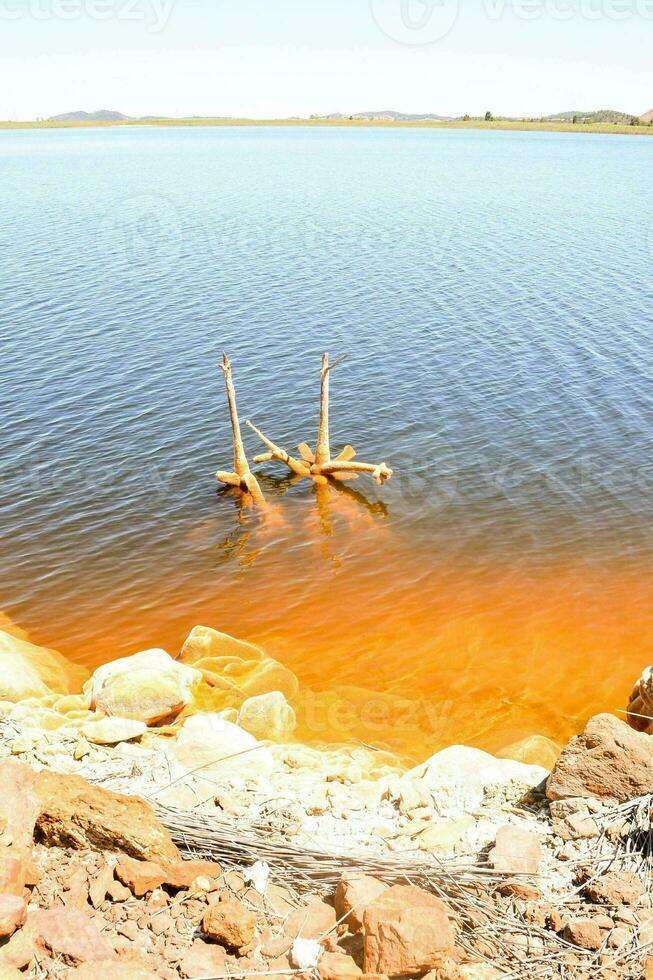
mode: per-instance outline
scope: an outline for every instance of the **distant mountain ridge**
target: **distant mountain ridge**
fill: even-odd
[[[517,117],[496,116],[497,120],[510,118],[515,121],[522,119],[533,121],[571,123],[584,123],[589,124],[604,123],[628,125],[637,119],[644,123],[653,123],[653,110],[641,117],[616,110],[603,109],[594,111],[574,110],[538,117],[521,116]],[[324,116],[312,116],[313,119],[333,120],[402,121],[410,122],[429,121],[448,121],[470,117],[454,116],[429,113],[417,114],[409,114],[390,110],[361,112],[351,114],[335,113]]]
[[[98,110],[94,112],[76,111],[62,114],[51,117],[46,121],[50,122],[113,122],[128,121],[133,118],[117,111],[107,110]]]
[[[542,117],[543,121],[552,122],[571,122],[575,121],[585,123],[599,123],[628,124],[636,117],[632,114],[614,110],[609,110],[605,109],[590,112],[578,110],[559,113]]]
[[[512,121],[547,122],[590,124],[603,123],[621,125],[631,125],[636,122],[646,125],[653,125],[653,109],[641,116],[615,110],[603,109],[595,111],[574,110],[538,117],[517,117],[495,116],[497,121],[511,119]],[[459,120],[469,120],[470,116],[455,116],[431,113],[404,113],[393,110],[359,112],[351,114],[337,112],[325,115],[311,115],[310,120],[337,121],[402,122],[445,122]],[[159,121],[163,119],[174,121],[170,117],[154,116],[133,117],[114,110],[98,110],[93,112],[81,111],[68,112],[50,117],[46,122],[59,123],[85,123],[138,122]],[[189,116],[184,118],[196,119],[227,118],[222,117]]]

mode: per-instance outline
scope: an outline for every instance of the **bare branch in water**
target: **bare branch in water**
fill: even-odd
[[[355,462],[356,451],[349,443],[335,458],[331,457],[329,415],[330,399],[330,389],[329,384],[331,371],[342,363],[349,355],[343,355],[331,365],[329,361],[329,356],[326,352],[322,357],[320,376],[320,411],[316,447],[314,453],[306,442],[299,444],[298,449],[302,460],[294,459],[286,450],[272,442],[251,422],[247,423],[267,447],[269,452],[256,457],[254,462],[265,462],[274,459],[284,463],[298,476],[310,476],[317,484],[326,484],[330,479],[338,481],[356,480],[361,474],[369,474],[380,486],[392,477],[393,471],[384,463]]]
[[[227,486],[238,488],[245,494],[249,494],[255,504],[260,505],[265,503],[264,495],[255,476],[251,471],[242,439],[236,401],[235,388],[233,382],[231,362],[225,352],[222,363],[218,366],[223,372],[229,407],[233,437],[234,457],[234,472],[220,471],[216,472],[216,479]]]

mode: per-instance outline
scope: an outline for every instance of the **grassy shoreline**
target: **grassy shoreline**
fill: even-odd
[[[441,121],[411,121],[296,119],[241,119],[221,117],[142,119],[101,122],[0,121],[0,130],[43,129],[79,129],[141,126],[139,127],[218,127],[222,126],[351,128],[430,129],[453,129],[566,133],[653,136],[653,126],[643,125],[634,126],[606,123],[577,124],[519,120],[497,120],[487,121],[480,119]]]

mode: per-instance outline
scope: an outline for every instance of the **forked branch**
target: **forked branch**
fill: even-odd
[[[355,462],[356,452],[351,445],[346,445],[340,454],[334,458],[331,457],[329,415],[330,388],[329,384],[331,371],[345,360],[347,354],[339,358],[332,364],[329,363],[329,356],[325,353],[322,358],[320,377],[320,408],[318,432],[315,453],[306,442],[298,446],[302,460],[295,459],[286,450],[272,442],[251,422],[247,423],[267,447],[269,451],[256,457],[255,462],[265,462],[275,459],[287,465],[295,475],[311,477],[316,483],[326,483],[330,478],[338,481],[355,480],[361,474],[369,474],[380,486],[393,476],[393,471],[384,463],[373,463]]]
[[[265,436],[249,419],[246,424],[250,427],[268,448],[269,452],[255,457],[254,461],[258,463],[266,462],[275,459],[286,464],[293,473],[299,476],[310,476],[310,468],[304,463],[290,456],[285,450],[274,443]]]
[[[237,408],[235,390],[233,382],[231,363],[225,352],[222,362],[219,366],[223,372],[229,407],[233,438],[234,458],[234,472],[220,471],[216,472],[216,479],[223,484],[240,489],[244,493],[250,494],[257,504],[265,503],[265,499],[255,475],[251,471],[243,444]]]

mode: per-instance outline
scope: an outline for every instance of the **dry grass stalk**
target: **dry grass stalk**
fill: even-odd
[[[473,959],[485,962],[504,971],[505,980],[548,980],[555,977],[577,980],[603,976],[602,956],[608,951],[590,952],[577,948],[553,933],[527,922],[518,902],[497,901],[494,892],[505,876],[481,864],[442,859],[413,852],[381,854],[365,851],[354,853],[330,853],[296,846],[268,826],[242,828],[201,814],[157,806],[159,816],[179,845],[206,857],[240,866],[263,860],[269,864],[275,877],[293,890],[332,892],[344,870],[360,871],[390,883],[411,883],[425,888],[441,898],[451,910],[458,926],[458,942]],[[652,798],[645,798],[618,808],[605,817],[605,827],[595,854],[597,875],[615,867],[635,868],[649,876],[652,844],[650,830],[645,840],[639,836],[650,817]],[[646,949],[636,939],[626,948],[609,952],[624,980],[638,979]],[[625,821],[624,834],[615,842],[605,832],[616,817]],[[560,899],[560,909],[566,908],[566,899]]]

